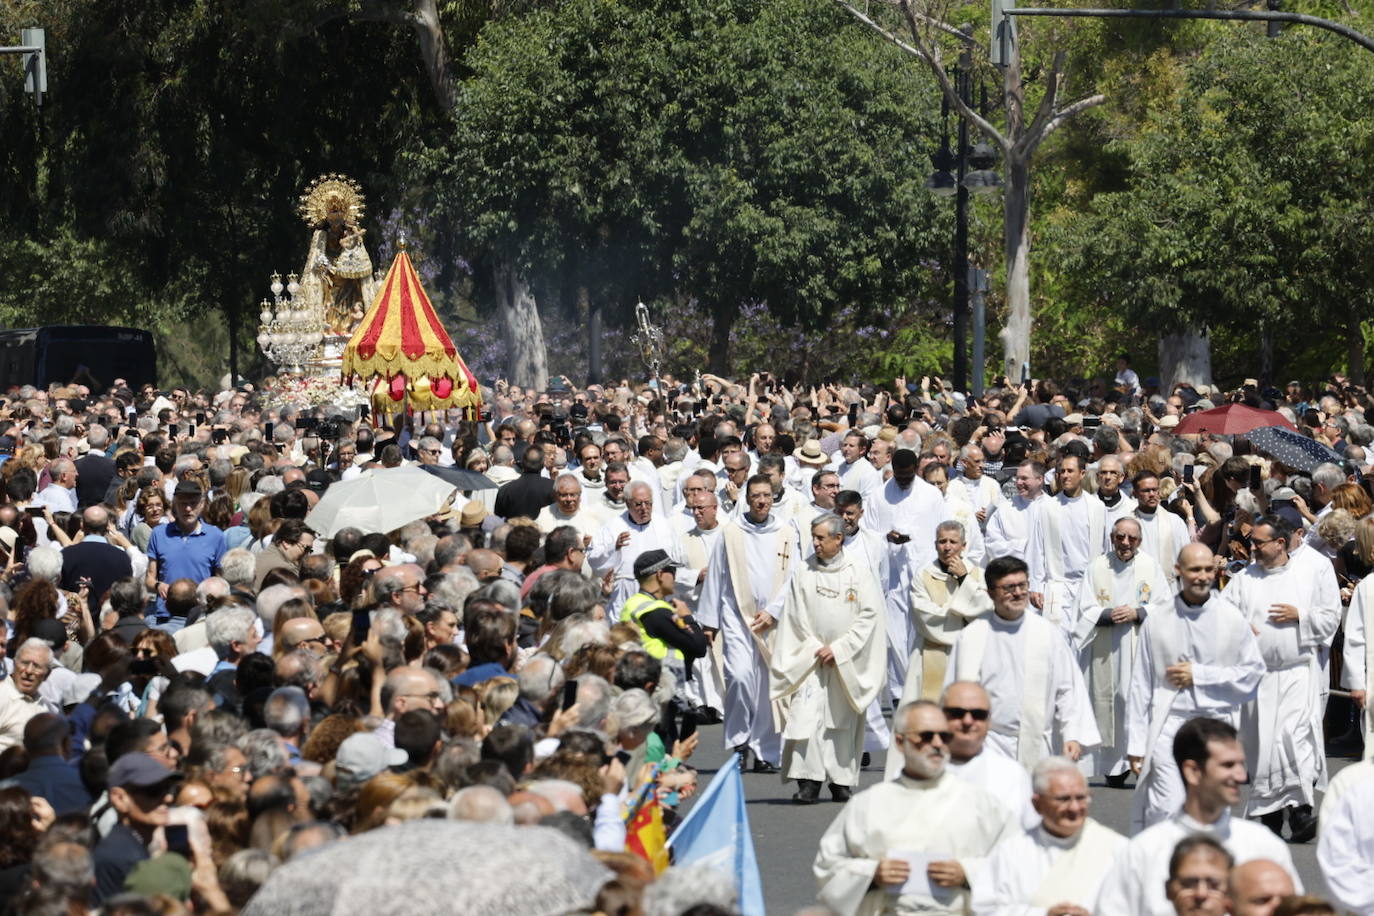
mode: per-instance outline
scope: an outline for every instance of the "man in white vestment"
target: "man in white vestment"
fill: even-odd
[[[835,497],[841,491],[841,487],[838,475],[832,470],[826,470],[817,471],[811,478],[809,488],[811,495],[811,501],[806,508],[810,518],[829,512],[836,512]]]
[[[1173,599],[1161,569],[1152,557],[1139,552],[1141,533],[1139,523],[1127,516],[1112,525],[1112,551],[1092,561],[1080,587],[1073,623],[1072,643],[1079,652],[1103,744],[1083,758],[1088,775],[1105,776],[1109,786],[1123,787],[1131,771],[1127,760],[1126,707],[1139,629],[1151,613],[1168,611]]]
[[[590,546],[591,542],[605,520],[582,506],[582,487],[575,473],[563,473],[554,482],[554,503],[540,510],[535,523],[545,535],[557,527],[568,525],[574,527],[584,538],[583,547]]]
[[[1318,862],[1329,893],[1342,907],[1362,916],[1374,913],[1374,799],[1374,778],[1366,778],[1347,791],[1331,809],[1323,803],[1317,854]]]
[[[1120,851],[1098,897],[1097,912],[1114,916],[1168,916],[1174,912],[1166,894],[1170,858],[1177,843],[1190,834],[1202,833],[1221,843],[1237,864],[1260,858],[1270,859],[1284,867],[1294,878],[1295,886],[1302,888],[1286,844],[1261,825],[1231,815],[1231,808],[1239,802],[1241,785],[1246,781],[1245,751],[1234,728],[1224,721],[1197,716],[1179,727],[1172,743],[1172,757],[1185,788],[1183,806],[1166,819],[1140,832]]]
[[[1052,755],[1051,737],[1056,727],[1063,743],[1062,754],[1077,761],[1085,747],[1097,746],[1100,740],[1081,671],[1061,630],[1038,615],[1028,614],[1028,575],[1025,562],[1015,557],[1000,557],[989,563],[984,575],[995,613],[978,618],[965,627],[954,646],[947,666],[946,681],[973,680],[983,685],[991,697],[992,712],[989,742],[999,751],[1021,763],[1028,771],[1043,757]]]
[[[1165,896],[1170,905],[1169,912],[1175,916],[1222,916],[1230,912],[1230,901],[1226,891],[1234,859],[1224,846],[1214,838],[1205,834],[1191,834],[1180,840],[1169,855]]]
[[[710,558],[714,555],[721,531],[718,515],[718,500],[713,488],[697,480],[702,485],[686,490],[688,509],[695,522],[682,537],[683,552],[686,563],[686,574],[678,577],[676,596],[687,604],[693,615],[697,615]],[[724,685],[722,673],[722,641],[713,637],[710,651],[695,664],[692,678],[684,687],[684,696],[693,707],[699,724],[713,724],[721,721],[721,712],[724,708]]]
[[[1371,674],[1374,670],[1374,575],[1362,580],[1354,590],[1345,621],[1341,686],[1350,692],[1351,698],[1362,712],[1362,718],[1366,753],[1374,752],[1374,719],[1369,708],[1368,697],[1371,684]]]
[[[723,523],[721,536],[709,561],[697,618],[704,628],[717,631],[716,639],[722,640],[726,694],[724,716],[725,745],[737,750],[741,769],[767,773],[776,772],[782,746],[769,696],[770,631],[783,611],[793,567],[802,559],[795,527],[781,522],[772,514],[772,485],[766,477],[758,474],[747,481],[743,493],[750,509],[740,517]]]
[[[1295,894],[1296,890],[1292,877],[1281,865],[1266,859],[1254,859],[1231,868],[1228,884],[1228,896],[1231,902],[1233,916],[1271,916],[1284,897]]]
[[[1245,616],[1256,636],[1266,668],[1255,698],[1242,712],[1242,725],[1248,750],[1255,754],[1251,790],[1245,810],[1246,817],[1257,818],[1277,834],[1281,831],[1286,810],[1291,842],[1307,842],[1315,836],[1317,824],[1313,811],[1316,790],[1325,788],[1326,773],[1322,716],[1321,649],[1329,646],[1340,623],[1341,609],[1338,598],[1331,607],[1317,595],[1317,580],[1289,558],[1291,526],[1278,516],[1261,516],[1250,530],[1251,549],[1257,560],[1231,579],[1222,595]]]
[[[981,875],[985,858],[999,841],[1018,832],[1016,822],[988,793],[946,771],[948,729],[941,707],[923,700],[900,707],[894,715],[895,746],[904,758],[902,773],[896,780],[879,783],[853,797],[823,834],[813,867],[819,885],[818,900],[840,916],[917,913],[962,916],[968,912],[970,879]]]
[[[838,515],[826,514],[811,522],[812,556],[794,572],[774,643],[771,664],[771,700],[779,702],[790,698],[783,736],[783,779],[797,779],[799,789],[792,799],[804,805],[817,802],[822,782],[828,782],[835,801],[849,801],[851,789],[858,784],[866,710],[873,705],[883,681],[886,643],[882,596],[873,572],[844,549],[844,524]]]
[[[709,493],[716,496],[717,480],[713,471],[698,469],[687,474],[680,482],[682,501],[680,509],[672,513],[671,516],[678,530],[684,533],[697,524],[693,509],[693,497],[698,494]],[[718,497],[712,502],[719,507]]]
[[[960,523],[965,533],[965,544],[964,557],[970,564],[981,567],[987,562],[981,529],[974,510],[961,491],[953,489],[949,479],[949,468],[937,462],[931,462],[922,469],[921,477],[939,491],[944,500],[943,518]]]
[[[883,486],[882,476],[867,458],[870,445],[868,437],[856,430],[851,430],[842,438],[836,461],[832,463],[832,468],[839,476],[842,488],[856,490],[868,497]]]
[[[635,481],[625,488],[627,510],[605,521],[594,538],[588,554],[588,561],[596,576],[612,578],[612,590],[605,604],[608,619],[617,619],[621,607],[639,587],[633,573],[634,560],[647,549],[664,549],[678,568],[678,576],[688,575],[679,534],[667,518],[653,513],[654,489],[643,481]],[[613,472],[608,470],[607,477],[609,489]]]
[[[1161,508],[1160,479],[1154,472],[1144,470],[1137,473],[1133,479],[1133,494],[1135,501],[1133,516],[1141,526],[1142,536],[1141,551],[1153,557],[1164,571],[1172,592],[1177,590],[1176,562],[1179,551],[1191,540],[1186,523],[1177,514]]]
[[[937,700],[946,682],[947,664],[952,647],[969,622],[988,613],[993,605],[988,593],[983,570],[964,559],[965,544],[964,527],[959,521],[945,520],[936,529],[936,559],[912,576],[911,597],[912,625],[915,641],[906,666],[907,673],[901,699],[903,703],[918,699]]]
[[[1115,856],[1128,840],[1088,816],[1092,797],[1085,778],[1074,762],[1054,755],[1039,762],[1034,773],[1032,802],[1041,819],[1033,829],[1003,841],[995,848],[973,889],[972,909],[976,916],[1093,916],[1098,893]]]
[[[971,442],[961,448],[959,453],[960,473],[950,480],[949,488],[964,499],[971,507],[977,520],[981,534],[990,519],[1003,500],[1002,490],[995,480],[984,473],[983,468],[985,456],[981,446]]]
[[[841,490],[834,494],[831,501],[844,526],[844,549],[850,560],[873,577],[878,593],[882,595],[883,584],[888,580],[888,551],[881,537],[862,523],[865,512],[862,494],[853,490]],[[887,723],[881,712],[881,691],[866,711],[865,743],[864,751],[877,753],[888,750],[891,742],[891,734]],[[891,605],[884,599],[881,627],[884,657],[889,659],[893,640],[907,637],[907,625],[905,619],[894,622],[890,619]],[[833,472],[823,471],[815,476],[829,475],[833,477]]]
[[[809,541],[809,523],[812,516],[806,502],[799,493],[785,485],[786,470],[785,461],[781,455],[765,454],[758,459],[756,473],[768,478],[773,488],[773,506],[771,511],[781,522],[792,525],[797,529],[799,541],[806,545]]]
[[[1040,820],[1031,803],[1032,790],[1029,772],[1016,761],[991,748],[987,743],[991,705],[989,696],[981,685],[968,681],[956,681],[947,687],[940,699],[952,737],[947,746],[949,757],[946,767],[947,771],[981,788],[999,801],[1024,830],[1032,829]],[[900,775],[903,759],[899,749],[893,747],[888,754],[885,778],[894,779]]]
[[[1174,815],[1184,800],[1184,786],[1174,764],[1172,751],[1175,734],[1186,721],[1201,716],[1225,720],[1233,726],[1239,724],[1239,708],[1253,697],[1265,669],[1258,644],[1245,618],[1228,601],[1212,592],[1216,569],[1212,552],[1205,544],[1197,543],[1184,546],[1177,559],[1179,590],[1171,608],[1148,616],[1140,632],[1127,703],[1127,752],[1131,767],[1138,775],[1133,801],[1132,834]]]
[[[1097,497],[1083,491],[1084,461],[1079,455],[1069,454],[1061,458],[1056,475],[1057,493],[1038,504],[1032,517],[1026,558],[1030,569],[1031,602],[1047,620],[1057,624],[1073,612],[1074,600],[1089,563],[1109,548],[1107,515],[1105,507]]]
[[[888,607],[889,645],[888,687],[894,699],[899,697],[905,680],[905,667],[913,641],[909,620],[909,592],[913,575],[934,559],[935,528],[944,517],[943,497],[938,490],[917,477],[918,458],[913,451],[900,449],[894,453],[892,461],[893,478],[879,489],[876,497],[867,500],[863,524],[885,540],[888,551],[888,579],[883,583]]]
[[[1016,493],[1010,501],[1002,500],[987,522],[985,532],[985,550],[989,558],[1011,555],[1025,557],[1028,543],[1030,519],[1034,508],[1045,496],[1043,492],[1046,467],[1035,459],[1027,459],[1019,464],[1013,477]]]
[[[630,478],[630,472],[624,464],[617,462],[606,465],[603,475],[604,486],[600,490],[592,491],[587,498],[587,508],[601,517],[604,523],[626,511],[627,507],[625,497]]]
[[[1107,513],[1108,526],[1120,518],[1129,516],[1133,513],[1136,506],[1135,500],[1123,492],[1122,487],[1125,481],[1125,470],[1121,459],[1114,455],[1106,455],[1099,460],[1095,471],[1096,487],[1094,494],[1103,504]]]

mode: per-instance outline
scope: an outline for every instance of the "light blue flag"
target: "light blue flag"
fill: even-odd
[[[704,865],[726,872],[735,882],[738,892],[739,908],[743,916],[765,916],[765,908],[761,882],[746,809],[742,778],[737,767],[728,763],[722,766],[668,840],[675,865]]]

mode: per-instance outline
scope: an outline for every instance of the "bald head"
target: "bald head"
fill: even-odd
[[[1232,901],[1234,916],[1271,916],[1284,896],[1296,893],[1294,882],[1288,872],[1276,862],[1266,859],[1255,859],[1236,866],[1231,871],[1229,885],[1229,895]]]
[[[106,533],[109,523],[109,513],[102,505],[94,505],[85,509],[82,514],[83,531],[88,535],[102,535]]]
[[[500,555],[494,551],[484,548],[469,551],[466,562],[468,566],[479,580],[485,580],[495,578],[499,574],[504,562]]]
[[[1208,599],[1216,573],[1213,552],[1203,543],[1190,543],[1179,552],[1176,568],[1180,586],[1180,593],[1186,602],[1196,606],[1203,603]]]
[[[531,792],[519,791],[514,793],[506,799],[512,810],[515,823],[522,826],[535,825],[545,816],[556,813],[556,809],[550,801],[542,796]]]
[[[307,617],[290,619],[284,623],[280,632],[280,640],[283,647],[288,650],[293,650],[299,647],[307,648],[319,654],[323,652],[325,632],[322,625],[318,620]]]
[[[444,706],[437,679],[429,669],[411,666],[402,666],[394,669],[387,675],[382,688],[382,702],[389,718],[398,719],[406,712],[413,709],[428,709],[437,713],[443,711]]]
[[[454,820],[510,825],[514,823],[514,813],[511,805],[497,789],[483,785],[474,785],[462,789],[455,793],[450,801],[447,818]]]
[[[979,683],[972,681],[954,681],[945,689],[941,696],[941,705],[947,707],[955,706],[969,708],[973,706],[981,706],[985,708],[990,705],[990,698],[985,688]]]

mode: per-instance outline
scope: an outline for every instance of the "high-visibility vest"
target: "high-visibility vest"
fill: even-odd
[[[662,599],[656,598],[640,590],[632,595],[621,608],[620,618],[622,622],[632,622],[638,628],[645,651],[652,657],[661,661],[669,656],[679,661],[683,659],[682,653],[662,640],[649,634],[645,629],[641,619],[645,613],[661,608],[668,610],[670,614],[675,613],[672,605]]]

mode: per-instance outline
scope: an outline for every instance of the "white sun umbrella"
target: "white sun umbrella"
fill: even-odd
[[[305,521],[321,538],[329,538],[343,528],[356,527],[367,533],[391,531],[413,521],[431,516],[445,510],[456,490],[453,485],[413,465],[395,468],[363,471],[359,477],[330,485]]]

